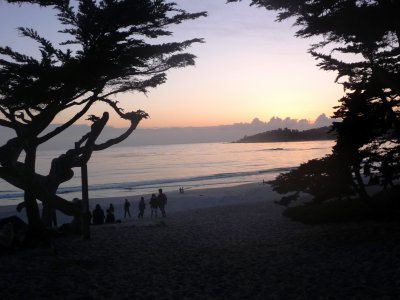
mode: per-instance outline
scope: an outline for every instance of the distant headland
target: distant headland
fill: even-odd
[[[332,140],[335,139],[335,134],[331,131],[332,127],[330,126],[325,126],[323,127],[306,130],[301,131],[296,129],[288,129],[288,128],[272,130],[249,136],[245,136],[233,143],[250,143],[273,142],[280,142],[303,141],[328,140]]]
[[[274,131],[280,128],[287,128],[293,132],[302,130],[306,132],[314,128],[319,128],[331,125],[334,120],[321,113],[316,120],[312,122],[305,119],[300,119],[272,117],[269,121],[263,121],[258,118],[254,118],[251,122],[238,123],[227,125],[196,127],[145,128],[138,128],[132,135],[119,145],[124,146],[159,145],[170,144],[207,143],[221,142],[226,143],[238,140],[242,137],[255,135],[261,132],[270,131]],[[91,128],[87,125],[73,125],[58,137],[40,147],[44,150],[63,150],[73,146],[77,138],[86,134]],[[123,129],[110,127],[106,126],[98,140],[104,141],[113,136],[120,134]],[[0,127],[0,144],[7,140],[16,134],[8,128],[4,127]],[[50,129],[55,129],[59,124],[54,124],[49,126]]]

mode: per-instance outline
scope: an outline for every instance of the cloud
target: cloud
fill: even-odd
[[[139,128],[126,140],[119,145],[122,146],[131,146],[152,145],[175,144],[202,143],[223,142],[231,142],[239,139],[246,135],[252,135],[280,128],[285,128],[303,130],[332,125],[332,119],[327,117],[325,114],[321,114],[314,122],[304,119],[294,119],[287,117],[283,119],[279,117],[272,117],[269,121],[265,122],[256,117],[249,123],[238,123],[229,125],[202,127],[181,127],[159,128]],[[74,146],[74,142],[90,130],[89,126],[85,125],[75,125],[39,148],[42,150],[66,150]],[[110,127],[106,127],[100,136],[99,141],[104,141],[119,135],[125,130]],[[16,135],[12,131],[4,127],[0,127],[0,146],[4,144],[8,139]],[[53,125],[48,129],[53,129],[57,125]]]
[[[265,122],[262,121],[258,118],[254,118],[251,123],[240,123],[234,125],[238,126],[250,126],[254,127],[261,128],[265,131],[277,129],[281,128],[285,128],[303,130],[320,127],[329,126],[332,124],[333,120],[324,114],[319,115],[315,121],[311,121],[306,119],[293,119],[289,117],[283,119],[279,117],[272,117],[269,121]]]

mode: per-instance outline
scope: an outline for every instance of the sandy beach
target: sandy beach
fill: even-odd
[[[91,227],[92,240],[86,241],[79,236],[55,239],[56,254],[52,249],[35,249],[0,257],[1,276],[0,287],[0,299],[266,299],[397,299],[400,292],[399,225],[391,223],[378,223],[370,222],[309,226],[296,223],[281,216],[282,208],[272,202],[280,197],[272,192],[268,185],[252,184],[236,187],[202,190],[188,190],[183,194],[168,192],[167,218],[150,219],[150,209],[146,209],[144,220],[122,218],[122,223]],[[124,199],[109,198],[90,201],[106,206],[111,202],[115,205],[118,219],[123,215],[122,204]],[[136,202],[140,199],[136,198],[129,199],[133,205],[133,217],[137,212]]]

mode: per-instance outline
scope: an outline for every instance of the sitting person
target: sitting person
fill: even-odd
[[[0,254],[3,250],[6,251],[11,250],[16,248],[23,247],[27,239],[28,233],[28,225],[17,216],[12,216],[0,220]]]
[[[108,208],[106,217],[105,222],[108,223],[115,223],[115,218],[113,210],[109,209]]]

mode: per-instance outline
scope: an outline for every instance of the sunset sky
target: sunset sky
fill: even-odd
[[[167,83],[151,91],[147,96],[136,93],[121,95],[117,98],[127,110],[143,109],[150,114],[150,119],[142,121],[141,127],[208,126],[250,121],[255,117],[267,122],[273,116],[312,120],[322,113],[331,115],[338,100],[343,94],[342,86],[334,83],[335,74],[319,70],[315,61],[306,51],[313,41],[294,38],[295,29],[290,22],[279,23],[274,22],[275,14],[256,7],[249,7],[249,1],[227,5],[225,0],[176,0],[181,7],[191,12],[208,11],[209,16],[171,28],[177,41],[197,37],[204,38],[206,43],[196,45],[188,50],[197,56],[196,66],[169,71]],[[35,45],[17,35],[15,28],[19,26],[32,27],[44,36],[57,42],[57,22],[49,9],[27,6],[9,5],[0,0],[0,42],[2,46],[8,45],[27,54],[34,54]],[[127,125],[114,119],[109,123],[113,126],[120,127]],[[99,114],[103,107],[97,107]]]

